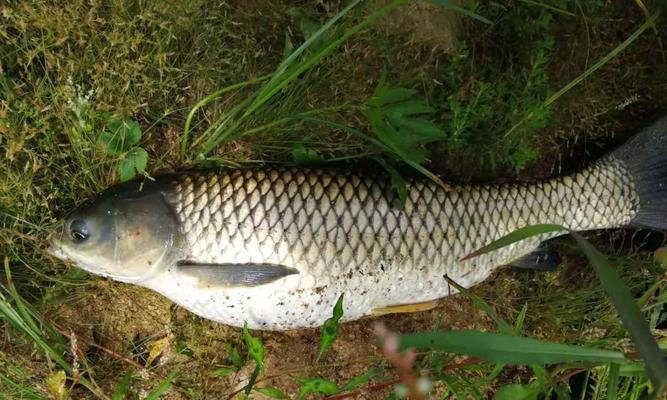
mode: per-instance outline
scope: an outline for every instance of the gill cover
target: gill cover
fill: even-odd
[[[101,195],[91,204],[75,211],[65,221],[60,238],[56,240],[56,255],[74,262],[82,268],[90,272],[127,282],[136,283],[146,279],[161,267],[172,264],[177,256],[179,237],[176,217],[164,198],[157,185],[148,185],[143,191],[138,183],[131,183],[112,188]]]

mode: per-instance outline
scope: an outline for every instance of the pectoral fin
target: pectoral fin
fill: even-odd
[[[542,244],[533,251],[509,264],[515,267],[525,269],[533,269],[543,271],[555,271],[561,262],[561,258],[557,251],[552,248],[549,244]]]
[[[373,316],[378,316],[382,315],[400,313],[409,313],[425,311],[435,308],[438,303],[437,299],[432,301],[429,301],[417,303],[408,304],[392,305],[382,307],[374,308],[372,312]]]
[[[180,261],[177,266],[178,270],[183,274],[197,278],[203,287],[210,286],[241,286],[252,287],[267,284],[290,275],[299,273],[296,269],[287,267],[279,264],[257,263],[235,264],[210,264],[196,263],[188,261]]]

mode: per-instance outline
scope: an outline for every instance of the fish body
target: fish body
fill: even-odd
[[[89,271],[153,289],[198,315],[230,325],[273,330],[318,326],[331,316],[331,311],[340,294],[345,294],[344,320],[354,320],[390,306],[431,301],[457,292],[445,279],[446,275],[465,288],[484,281],[498,266],[510,264],[535,250],[541,242],[565,232],[546,233],[470,259],[461,259],[483,246],[522,227],[538,224],[558,224],[575,231],[612,228],[633,224],[664,228],[664,188],[655,186],[666,178],[664,156],[644,144],[643,139],[666,148],[664,132],[667,125],[665,118],[632,141],[579,173],[536,183],[457,187],[449,192],[429,180],[408,181],[406,204],[400,205],[385,176],[358,175],[348,170],[294,168],[280,169],[256,169],[169,175],[144,184],[132,183],[107,191],[92,205],[75,212],[66,222],[55,253]],[[109,231],[72,245],[72,226],[84,224],[89,230]],[[636,152],[644,150],[647,162],[637,161]],[[97,222],[102,214],[115,221]]]

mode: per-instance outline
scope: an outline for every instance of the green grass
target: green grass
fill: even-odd
[[[412,4],[390,13],[401,1],[383,2],[387,15],[371,2],[352,2],[348,13],[339,3],[245,2],[116,1],[113,7],[76,0],[67,7],[35,0],[0,6],[0,255],[12,274],[1,274],[0,393],[10,398],[140,398],[149,397],[202,399],[250,390],[275,398],[334,392],[345,398],[361,390],[379,398],[410,390],[394,357],[368,344],[373,335],[371,321],[337,325],[333,317],[326,331],[306,330],[288,334],[250,333],[202,320],[145,290],[99,279],[62,265],[44,252],[48,230],[58,217],[129,173],[144,173],[136,148],[148,152],[147,174],[187,167],[273,163],[343,162],[375,158],[390,170],[403,172],[402,161],[453,181],[501,181],[541,177],[583,165],[583,150],[609,143],[612,131],[625,135],[656,110],[667,110],[667,90],[661,41],[652,30],[632,36],[655,9],[596,1],[471,2],[468,9],[492,22],[460,18],[455,49],[447,54],[437,42],[445,16],[436,8]],[[467,296],[445,300],[446,307],[414,316],[382,317],[387,326],[410,326],[414,332],[448,328],[494,330],[500,320],[510,329],[543,341],[598,348],[633,355],[634,348],[600,285],[571,241],[563,241],[566,266],[555,273],[501,272]],[[647,379],[639,362],[618,367],[575,361],[546,368],[530,365],[499,367],[445,351],[420,352],[412,365],[417,385],[430,385],[442,396],[487,398],[498,392],[570,394],[573,398],[636,398],[646,389]],[[665,273],[649,256],[598,238],[596,245],[607,253],[653,328],[664,317]],[[417,123],[434,134],[413,143],[404,143],[392,128],[407,129]],[[137,121],[141,136],[123,133],[126,144],[110,150],[118,133],[113,121]],[[616,107],[636,94],[640,99],[622,110]],[[393,90],[411,95],[396,101],[388,101]],[[327,30],[317,30],[336,16],[340,16]],[[626,38],[632,38],[622,52],[614,52]],[[406,26],[409,13],[420,23]]]

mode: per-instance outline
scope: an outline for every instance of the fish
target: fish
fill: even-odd
[[[626,143],[576,173],[530,183],[510,183],[495,185],[463,185],[447,190],[430,180],[407,179],[407,197],[402,205],[385,175],[362,174],[352,169],[310,167],[230,169],[174,173],[113,186],[65,217],[52,240],[51,254],[92,273],[155,291],[199,316],[225,324],[263,330],[281,330],[322,326],[339,297],[345,294],[343,322],[402,309],[421,310],[434,301],[457,292],[447,277],[467,289],[487,279],[499,267],[509,265],[550,269],[559,261],[543,243],[568,231],[548,232],[469,259],[464,256],[522,227],[540,224],[557,224],[573,231],[616,228],[628,226],[667,229],[667,116],[641,130]]]

